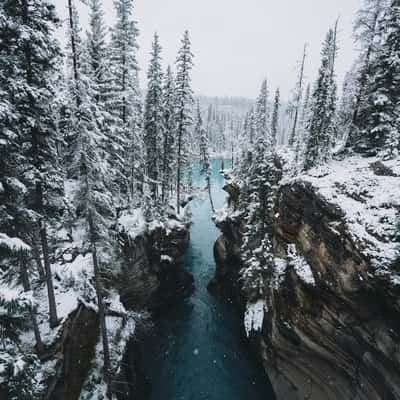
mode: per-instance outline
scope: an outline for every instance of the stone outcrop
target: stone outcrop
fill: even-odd
[[[133,240],[121,232],[120,238],[123,260],[121,271],[117,276],[105,277],[107,285],[117,290],[120,295],[121,301],[127,310],[138,311],[149,310],[155,313],[160,306],[178,301],[189,295],[194,288],[193,277],[184,270],[183,259],[189,240],[189,228],[182,224],[176,224],[173,229],[158,228],[136,236]],[[48,382],[45,400],[78,400],[89,371],[94,365],[95,350],[99,339],[99,322],[97,313],[81,304],[76,308],[63,324],[58,338],[49,351],[48,359],[57,359],[55,374]],[[146,332],[141,332],[142,328],[136,323],[135,338],[128,343],[117,381],[115,385],[120,399],[140,399],[144,400],[149,398],[149,384],[141,371],[142,355],[140,341]]]
[[[270,283],[265,300],[267,309],[261,331],[251,333],[251,341],[261,359],[273,386],[278,399],[348,400],[361,399],[400,399],[400,290],[388,274],[379,274],[373,261],[363,253],[346,224],[343,209],[325,199],[309,182],[298,180],[282,185],[277,196],[273,230],[273,251],[277,259],[285,263],[285,268],[275,274]],[[216,274],[210,285],[211,291],[223,297],[231,296],[243,310],[248,299],[243,298],[238,278],[241,266],[240,248],[243,223],[238,212],[217,223],[223,234],[215,243]],[[289,248],[295,249],[296,253],[308,264],[313,276],[314,283],[306,282],[288,257]],[[230,186],[227,191],[236,193],[238,189]],[[231,207],[238,206],[231,197]]]
[[[55,375],[50,379],[47,392],[44,397],[47,400],[53,400],[66,399],[70,400],[79,399],[81,389],[90,368],[95,352],[95,348],[99,338],[99,319],[96,312],[80,304],[75,312],[71,314],[64,324],[60,337],[56,344],[56,352],[55,357],[58,361],[55,368]]]
[[[189,240],[189,231],[187,227],[178,226],[174,229],[166,231],[163,227],[141,235],[132,240],[122,234],[122,250],[124,258],[124,263],[118,284],[122,302],[127,308],[136,310],[147,309],[155,311],[162,305],[175,302],[191,294],[194,288],[193,277],[184,270],[184,256]]]

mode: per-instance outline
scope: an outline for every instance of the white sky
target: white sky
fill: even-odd
[[[197,94],[217,96],[242,96],[254,98],[258,93],[260,83],[265,76],[268,80],[271,91],[279,86],[285,99],[294,85],[296,77],[295,72],[296,61],[300,59],[304,42],[309,44],[307,67],[307,78],[314,82],[319,65],[321,45],[329,26],[333,25],[336,18],[340,16],[340,49],[337,67],[339,85],[355,56],[352,34],[352,24],[361,0],[135,0],[135,16],[140,32],[139,42],[140,48],[138,57],[141,70],[141,85],[145,86],[146,71],[153,34],[158,31],[163,49],[164,64],[174,63],[184,29],[190,29],[192,44],[192,50],[195,55],[195,67],[193,71],[193,88]],[[103,0],[107,23],[112,24],[114,20],[113,0]],[[62,18],[66,15],[66,0],[54,0]],[[87,14],[83,5],[81,10],[81,23],[84,29],[87,22]]]

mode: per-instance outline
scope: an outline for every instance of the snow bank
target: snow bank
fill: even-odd
[[[298,180],[311,183],[318,193],[329,202],[338,206],[344,212],[344,221],[353,241],[358,247],[361,253],[365,255],[371,262],[377,273],[385,274],[390,273],[390,266],[399,254],[399,244],[396,240],[399,220],[400,198],[400,159],[381,162],[384,166],[392,171],[394,176],[376,175],[372,167],[374,163],[381,160],[374,158],[365,158],[354,156],[338,161],[333,161],[324,167],[311,169],[308,173],[296,178]]]

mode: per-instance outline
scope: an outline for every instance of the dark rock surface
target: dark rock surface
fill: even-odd
[[[148,233],[137,236],[134,241],[121,233],[120,241],[124,260],[124,264],[121,272],[117,278],[108,279],[107,284],[117,289],[126,309],[136,311],[149,310],[156,313],[160,306],[178,301],[191,294],[194,288],[192,276],[184,270],[183,259],[189,240],[189,229],[177,224],[177,228],[166,230],[160,228]],[[59,337],[52,347],[50,358],[58,359],[54,376],[48,383],[47,391],[44,398],[50,400],[78,400],[84,383],[92,366],[96,345],[99,339],[99,320],[96,312],[80,304],[64,323]],[[144,400],[149,398],[149,384],[141,370],[142,361],[141,342],[142,332],[128,344],[117,381],[114,385],[120,399],[131,399]]]
[[[178,227],[167,232],[161,228],[143,236],[138,236],[133,242],[123,237],[123,251],[125,262],[118,286],[122,301],[127,309],[139,310],[150,309],[156,315],[160,308],[181,300],[191,294],[194,289],[194,281],[192,275],[184,270],[184,257],[189,241],[189,228]],[[144,355],[142,345],[143,334],[140,334],[129,342],[122,365],[120,376],[119,399],[124,400],[134,399],[141,400],[149,399],[151,386],[142,370]]]
[[[60,338],[57,343],[58,351],[55,357],[59,359],[56,366],[55,376],[50,380],[47,392],[44,398],[50,400],[78,400],[80,397],[81,390],[91,365],[99,335],[99,319],[97,313],[80,304],[75,312],[71,314],[64,324]]]
[[[309,183],[299,181],[283,185],[279,192],[276,206],[273,231],[274,256],[287,260],[288,246],[293,246],[309,265],[315,280],[315,285],[307,284],[289,263],[278,287],[270,282],[265,301],[268,307],[261,332],[252,334],[251,341],[256,348],[272,383],[278,399],[311,399],[315,400],[336,399],[400,399],[400,293],[398,287],[392,285],[387,277],[375,275],[370,260],[361,254],[346,228],[341,209],[320,197]],[[241,267],[240,252],[242,222],[239,217],[231,219],[217,223],[223,234],[215,243],[216,274],[210,285],[211,291],[222,297],[233,297],[242,309],[247,299],[243,299],[237,279]]]
[[[118,284],[122,302],[128,309],[140,310],[144,308],[154,311],[159,307],[178,300],[190,295],[194,288],[193,277],[184,270],[184,256],[189,240],[189,230],[180,227],[167,232],[160,228],[150,233],[136,237],[133,242],[126,237],[122,237],[122,249],[124,257],[124,265]]]

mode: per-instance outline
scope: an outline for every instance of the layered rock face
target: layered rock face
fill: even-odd
[[[367,162],[356,162],[348,164],[347,174],[337,174],[335,167],[321,176],[302,177],[282,185],[277,196],[273,230],[273,249],[275,257],[275,267],[264,298],[264,316],[261,330],[249,334],[279,399],[400,399],[400,291],[397,266],[393,262],[396,248],[395,239],[398,202],[388,189],[400,186],[399,179],[393,171],[378,181],[376,170]],[[222,296],[233,295],[243,308],[246,304],[237,279],[242,266],[240,250],[243,221],[233,205],[231,214],[217,224],[223,233],[215,245],[217,269],[211,287]],[[230,192],[239,190],[229,186]]]

